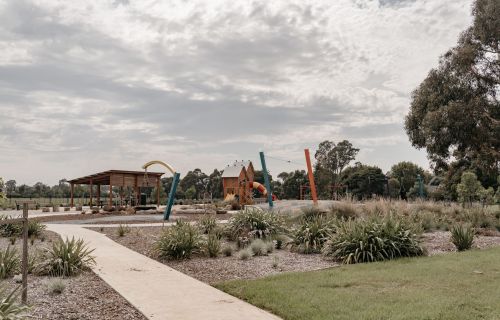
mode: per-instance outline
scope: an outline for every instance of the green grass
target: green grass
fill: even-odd
[[[284,319],[330,320],[357,319],[500,319],[500,247],[491,249],[462,252],[431,257],[409,258],[392,261],[343,266],[319,271],[299,273],[289,273],[256,280],[239,280],[222,283],[216,286],[231,294],[278,315]]]

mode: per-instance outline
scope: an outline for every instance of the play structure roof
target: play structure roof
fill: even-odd
[[[237,161],[232,165],[225,167],[222,176],[222,178],[228,178],[239,177],[242,169],[246,169],[251,163],[250,161]]]
[[[145,171],[115,170],[109,170],[74,179],[68,181],[69,183],[74,184],[92,184],[98,185],[96,184],[108,185],[110,184],[111,176],[114,175],[129,175],[136,176],[141,179],[144,177]],[[146,174],[150,177],[160,177],[165,173],[157,172],[149,172]]]

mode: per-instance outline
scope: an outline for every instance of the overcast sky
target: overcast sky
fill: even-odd
[[[209,174],[214,168],[222,169],[236,159],[253,160],[259,169],[258,152],[263,149],[270,156],[293,161],[289,163],[268,158],[268,166],[272,174],[299,168],[305,169],[303,148],[311,148],[312,155],[320,141],[348,139],[361,150],[357,160],[387,170],[397,161],[410,160],[428,168],[426,154],[411,147],[403,127],[404,117],[408,111],[411,93],[437,63],[440,55],[456,43],[459,33],[471,23],[470,1],[444,0],[361,0],[205,1],[93,0],[79,1],[33,0],[0,0],[0,176],[30,184],[40,181],[54,185],[60,178],[72,178],[109,169],[139,169],[147,161],[156,159],[168,162],[183,174],[197,166]]]

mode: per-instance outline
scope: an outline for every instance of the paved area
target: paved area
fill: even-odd
[[[149,319],[181,320],[235,320],[276,320],[280,318],[227,294],[158,262],[129,249],[113,241],[102,234],[87,229],[79,225],[47,224],[49,230],[59,233],[63,238],[68,237],[80,238],[87,242],[91,248],[95,248],[94,254],[97,263],[93,271],[111,286]]]
[[[305,207],[309,207],[313,205],[313,200],[280,200],[273,202],[273,206],[274,210],[283,211],[281,212],[292,211],[298,211]],[[328,209],[336,201],[332,200],[319,200],[317,205],[321,208]],[[266,203],[262,203],[260,204],[256,204],[255,206],[265,209],[269,209],[269,205]]]

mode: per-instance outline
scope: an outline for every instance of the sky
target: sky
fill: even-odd
[[[398,161],[412,161],[429,168],[425,151],[413,149],[404,130],[404,117],[408,113],[412,92],[439,61],[439,56],[456,44],[458,36],[472,21],[470,0],[282,0],[265,1],[89,0],[83,1],[29,0],[0,0],[0,177],[30,184],[40,181],[49,184],[110,169],[138,170],[149,160],[164,160],[182,174],[197,167],[210,174],[214,168],[222,169],[235,160],[252,160],[259,170],[259,151],[264,151],[271,174],[305,168],[304,148],[310,148],[313,156],[319,142],[348,140],[361,150],[356,160],[388,170]]]

